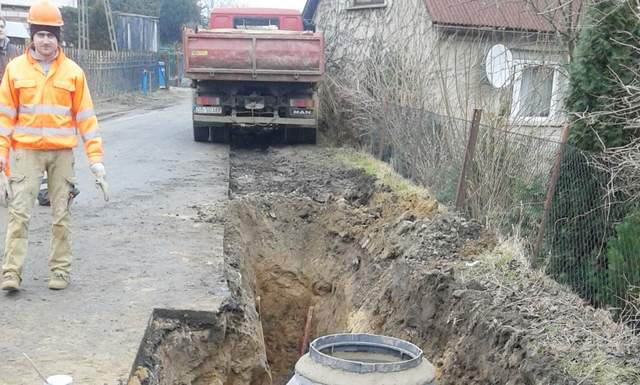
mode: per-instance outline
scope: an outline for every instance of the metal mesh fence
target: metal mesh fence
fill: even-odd
[[[398,106],[389,106],[387,117],[393,117],[370,131],[369,144],[369,149],[381,159],[390,162],[395,170],[404,176],[430,188],[435,197],[441,202],[450,203],[455,200],[456,188],[464,157],[464,153],[468,134],[468,127],[464,121],[439,115],[423,110],[409,109]],[[407,129],[398,129],[403,126]]]
[[[465,208],[471,216],[509,233],[516,231],[534,240],[542,212],[549,179],[549,173],[560,144],[556,142],[505,130],[487,125],[480,125],[473,162],[467,173],[466,195],[464,203]],[[402,175],[428,188],[439,201],[451,205],[455,200],[470,132],[471,122],[411,108],[392,106],[385,115],[386,119],[372,129],[368,139],[369,150],[379,158],[390,163]]]
[[[633,322],[640,323],[640,209],[623,196],[611,197],[607,192],[608,174],[595,164],[594,156],[557,141],[536,137],[494,126],[480,125],[473,160],[467,170],[464,210],[469,215],[508,235],[518,235],[533,250],[543,217],[547,214],[548,224],[543,234],[540,251],[531,261],[561,283],[568,285],[587,301],[597,306],[613,308],[617,315]],[[384,118],[369,131],[368,146],[372,154],[389,163],[402,175],[428,188],[440,202],[450,204],[455,201],[471,126],[471,122],[399,106],[390,106]],[[559,162],[559,176],[547,213],[544,208],[556,157]],[[557,158],[562,147],[562,158]]]
[[[549,215],[549,225],[546,229],[541,258],[545,265],[546,271],[558,281],[571,287],[580,295],[594,305],[613,308],[620,316],[640,325],[640,294],[640,218],[637,204],[623,196],[609,196],[608,189],[609,174],[594,164],[598,161],[594,156],[567,145],[560,166],[560,172]]]
[[[71,48],[64,48],[65,55],[77,63],[85,72],[93,100],[104,99],[131,92],[142,91],[145,81],[148,92],[158,88],[158,54],[150,52],[122,52],[83,50]],[[24,47],[18,47],[18,51],[23,51]]]
[[[82,51],[74,49],[66,49],[65,54],[81,66],[85,72],[92,95],[96,99],[102,99],[112,97],[124,93],[142,91],[146,79],[146,89],[150,91],[158,89],[158,78],[156,74],[158,66],[158,57],[155,53],[135,52],[87,51]]]
[[[550,173],[555,155],[561,145],[557,142],[485,125],[480,125],[476,150],[471,172],[468,179],[465,206],[472,217],[482,220],[492,227],[500,229],[504,233],[511,234],[518,233],[529,247],[535,239],[543,209]]]

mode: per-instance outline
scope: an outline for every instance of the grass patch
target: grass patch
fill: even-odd
[[[519,239],[511,238],[498,244],[494,249],[477,256],[479,264],[471,268],[460,262],[456,274],[463,281],[477,281],[492,293],[493,299],[486,310],[488,314],[497,314],[508,309],[522,315],[528,322],[516,326],[537,337],[533,342],[539,352],[556,357],[559,365],[568,375],[579,380],[581,384],[609,385],[631,385],[640,384],[640,338],[622,323],[614,322],[610,313],[587,305],[568,288],[558,284],[540,270],[531,268]]]
[[[393,170],[390,165],[377,159],[368,153],[349,148],[337,148],[335,151],[335,157],[349,167],[357,168],[363,170],[366,174],[374,176],[383,184],[391,189],[395,193],[401,195],[412,194],[428,197],[432,196],[426,188],[418,186],[403,177]]]
[[[569,375],[586,383],[592,383],[600,385],[611,384],[640,384],[640,371],[637,367],[625,362],[611,364],[611,358],[601,352],[594,352],[588,361],[584,362],[584,357],[561,357],[560,361],[565,367]]]

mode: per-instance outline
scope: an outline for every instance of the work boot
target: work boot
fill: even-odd
[[[8,273],[3,275],[3,281],[1,286],[2,290],[10,291],[14,291],[19,290],[21,282],[21,278],[16,274],[12,273]]]
[[[62,290],[67,288],[70,283],[70,277],[68,273],[55,272],[51,274],[49,281],[48,288],[52,290]]]

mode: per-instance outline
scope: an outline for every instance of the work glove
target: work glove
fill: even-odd
[[[6,175],[2,172],[0,172],[0,206],[4,207],[8,207],[8,205],[12,198],[12,194],[11,191]]]
[[[90,168],[91,172],[94,174],[95,178],[96,187],[99,188],[103,195],[105,202],[108,202],[110,198],[109,188],[107,183],[105,179],[106,175],[106,171],[104,165],[99,162],[91,165]]]

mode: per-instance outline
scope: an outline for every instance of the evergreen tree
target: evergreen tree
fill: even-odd
[[[64,21],[64,25],[62,28],[62,40],[68,44],[66,45],[71,45],[76,46],[78,42],[78,9],[75,7],[61,7],[60,10]]]
[[[110,50],[111,48],[103,0],[95,0],[88,10],[89,26],[89,31],[90,49],[95,50]]]
[[[640,237],[637,236],[640,232],[640,210],[636,210],[627,216],[622,223],[616,226],[616,235],[609,240],[607,253],[608,259],[608,272],[609,276],[608,289],[608,299],[610,303],[620,309],[624,308],[624,300],[626,300],[630,290],[640,290],[640,256],[638,252],[640,249]]]
[[[615,204],[607,206],[604,199],[608,175],[590,165],[590,156],[582,151],[599,152],[605,148],[626,145],[640,133],[629,128],[640,116],[639,108],[629,108],[627,86],[638,83],[637,72],[640,68],[637,49],[640,43],[640,27],[637,14],[638,0],[603,0],[595,3],[590,9],[569,69],[570,78],[569,91],[566,103],[568,111],[573,112],[569,142],[577,147],[568,146],[563,156],[558,184],[549,221],[556,224],[547,240],[550,257],[548,271],[560,281],[571,286],[579,293],[594,304],[619,305],[614,296],[624,291],[622,285],[616,278],[624,264],[634,259],[628,255],[629,234],[638,229],[637,216],[627,220],[627,225],[615,228],[613,224],[622,221],[630,210],[626,197],[616,197]]]
[[[629,143],[633,138],[638,136],[638,131],[625,128],[627,122],[640,118],[640,112],[631,110],[620,112],[625,109],[624,98],[626,90],[621,84],[628,85],[634,80],[635,73],[629,68],[638,68],[638,54],[635,48],[640,41],[640,24],[634,11],[638,8],[638,0],[604,0],[592,6],[587,17],[587,24],[583,30],[569,70],[570,74],[569,92],[566,103],[568,111],[578,114],[585,114],[583,118],[573,117],[570,139],[578,148],[589,151],[602,151],[601,139],[606,147],[620,146]]]
[[[160,0],[160,26],[159,30],[161,43],[171,43],[180,41],[182,28],[184,25],[193,24],[198,24],[201,16],[201,8],[197,0]]]
[[[160,0],[110,0],[111,7],[113,11],[117,11],[136,14],[144,15],[148,16],[159,17],[160,7]]]

